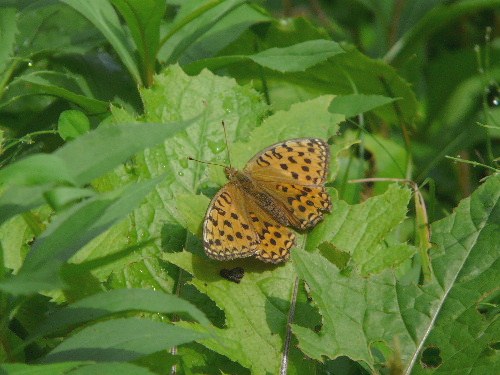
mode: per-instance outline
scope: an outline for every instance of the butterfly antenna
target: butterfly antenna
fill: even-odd
[[[224,132],[225,139],[227,152],[227,155],[229,163],[229,167],[232,167],[232,165],[230,157],[229,145],[227,135],[226,129],[224,121],[222,121],[222,125]]]
[[[199,160],[192,157],[188,157],[188,160],[190,160],[205,164],[213,165],[218,166],[225,168],[226,166],[222,164],[218,163],[211,162]]]

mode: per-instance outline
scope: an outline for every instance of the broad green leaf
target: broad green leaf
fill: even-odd
[[[282,72],[292,72],[303,71],[338,54],[344,53],[344,50],[335,42],[327,40],[313,40],[282,48],[274,48],[268,49],[249,57],[257,63],[265,67]]]
[[[7,65],[7,64],[11,57],[14,50],[15,42],[15,38],[17,30],[16,17],[16,8],[8,8],[4,7],[0,13],[0,34],[2,42],[0,45],[0,78]]]
[[[338,250],[351,255],[351,265],[357,268],[363,275],[367,275],[375,270],[381,271],[386,268],[393,267],[405,260],[415,253],[415,248],[401,244],[386,244],[385,239],[392,230],[405,219],[411,190],[404,188],[400,188],[396,185],[391,185],[389,189],[382,195],[371,198],[360,204],[351,206],[339,200],[333,207],[331,215],[327,215],[322,223],[315,229],[313,237],[308,238],[307,249],[312,251],[324,242],[334,245]]]
[[[79,185],[87,183],[109,171],[143,149],[154,146],[177,133],[181,132],[195,121],[190,119],[189,120],[169,123],[143,124],[129,124],[118,126],[102,126],[97,129],[66,144],[54,152],[54,155],[65,161]]]
[[[198,72],[205,67],[212,69],[219,69],[231,64],[240,64],[250,60],[264,67],[280,72],[302,72],[311,67],[319,63],[327,60],[331,57],[345,52],[341,46],[333,41],[323,40],[312,40],[281,48],[271,48],[258,53],[250,55],[226,56],[212,58],[195,62],[187,66],[186,69],[191,72]]]
[[[37,154],[25,158],[15,163],[11,164],[0,170],[0,185],[8,186],[11,185],[18,185],[31,186],[42,185],[50,183],[62,183],[75,184],[74,175],[63,160],[54,154]]]
[[[60,114],[58,122],[58,131],[61,137],[65,140],[71,140],[77,138],[77,137],[86,133],[90,130],[90,122],[87,116],[83,112],[76,110],[66,110]]]
[[[0,211],[0,224],[3,224],[4,222],[18,214],[25,212],[40,206],[45,203],[44,194],[47,191],[53,188],[53,184],[48,184],[46,185],[24,186],[14,186],[3,191],[0,197],[0,207],[2,208]]]
[[[160,39],[160,24],[165,14],[166,8],[166,2],[162,0],[111,0],[112,4],[116,7],[125,20],[130,30],[139,54],[141,71],[144,83],[149,86],[152,82],[153,75],[155,71],[156,55],[158,51]]]
[[[123,28],[115,11],[108,0],[91,0],[87,1],[71,0],[60,0],[70,6],[80,13],[90,21],[105,37],[112,46],[135,81],[139,84],[142,82],[137,61],[134,55],[133,48],[130,44],[124,28]]]
[[[163,293],[147,289],[117,289],[93,295],[80,300],[54,312],[48,316],[46,321],[33,332],[31,336],[43,336],[76,326],[93,320],[97,320],[120,312],[141,311],[166,314],[177,313],[184,313],[195,319],[200,323],[206,325],[210,323],[203,313],[190,303],[176,296]]]
[[[136,207],[161,179],[161,176],[154,179],[132,185],[122,191],[116,191],[86,200],[62,213],[54,219],[47,229],[35,242],[30,252],[26,258],[18,274],[0,283],[0,289],[13,294],[29,294],[43,290],[54,290],[62,287],[63,285],[58,273],[62,264],[68,260],[78,250],[92,239],[123,219],[132,209]]]
[[[85,89],[80,82],[81,78],[71,73],[63,73],[48,71],[35,71],[20,76],[13,80],[6,91],[0,102],[0,109],[9,105],[23,97],[33,95],[48,95],[58,97],[66,100],[77,105],[90,114],[100,114],[108,111],[109,103],[92,98],[91,93],[84,91]]]
[[[352,95],[337,96],[332,101],[329,108],[330,112],[342,114],[348,117],[352,117],[362,113],[370,111],[376,108],[393,102],[395,99],[380,95],[350,94]]]
[[[313,358],[347,356],[358,361],[363,361],[373,369],[393,356],[399,356],[407,374],[424,374],[437,365],[426,361],[426,350],[433,348],[439,361],[436,372],[459,373],[464,369],[471,372],[489,373],[495,365],[495,356],[492,352],[499,330],[498,322],[493,315],[482,314],[481,302],[491,296],[500,281],[499,246],[500,242],[499,233],[500,212],[497,207],[500,191],[500,177],[491,177],[469,198],[463,200],[452,215],[432,225],[435,249],[431,251],[434,276],[431,282],[422,286],[399,282],[389,270],[367,279],[355,274],[345,275],[318,253],[292,252],[293,262],[301,278],[305,280],[323,318],[322,328],[319,334],[294,324],[293,330],[299,340],[299,347],[307,355]],[[374,358],[372,350],[377,341],[389,351],[383,360]]]
[[[101,322],[85,328],[65,340],[47,355],[42,362],[46,363],[68,361],[81,361],[85,360],[101,362],[120,361],[129,361],[163,350],[169,349],[174,346],[204,338],[208,334],[147,319],[131,318],[123,318]]]

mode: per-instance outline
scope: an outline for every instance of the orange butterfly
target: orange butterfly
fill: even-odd
[[[258,153],[250,160],[242,171],[229,167],[225,167],[225,173],[229,181],[213,198],[207,210],[203,228],[203,240],[205,251],[209,257],[224,260],[253,256],[265,262],[277,263],[289,259],[289,249],[295,244],[295,235],[287,226],[303,231],[314,226],[323,218],[324,213],[331,211],[331,200],[325,189],[324,184],[326,180],[330,156],[328,144],[323,140],[312,138],[290,140],[272,145]]]

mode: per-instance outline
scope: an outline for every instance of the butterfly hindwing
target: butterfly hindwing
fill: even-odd
[[[259,242],[258,236],[254,230],[249,216],[244,207],[242,193],[233,183],[229,182],[215,195],[210,204],[205,218],[203,230],[203,240],[205,251],[210,257],[221,260],[227,260],[237,258],[247,257],[253,255]]]
[[[256,258],[265,262],[276,263],[286,261],[289,257],[289,252],[295,241],[295,234],[286,227],[281,225],[268,214],[261,209],[257,205],[253,205],[249,212],[253,227],[259,238],[259,244],[257,244],[255,254]]]

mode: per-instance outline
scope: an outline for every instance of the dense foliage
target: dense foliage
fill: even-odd
[[[500,372],[498,311],[500,274],[500,177],[499,173],[500,75],[499,0],[268,1],[232,0],[0,0],[0,369],[1,373],[242,374],[397,374],[458,373],[491,374]],[[276,266],[248,258],[226,262],[211,260],[203,252],[201,228],[210,199],[226,181],[222,167],[189,161],[188,157],[223,164],[241,168],[256,153],[274,142],[301,137],[318,137],[329,141],[331,158],[327,187],[333,202],[332,212],[312,230],[301,234],[288,262]],[[244,275],[239,283],[220,277],[221,269],[243,268]]]

